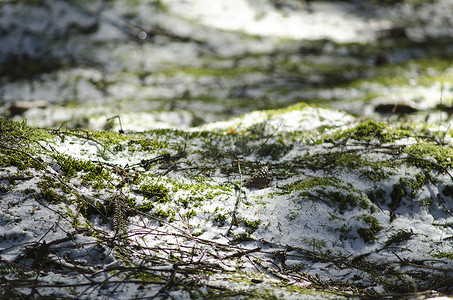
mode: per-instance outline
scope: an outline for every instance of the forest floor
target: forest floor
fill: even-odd
[[[314,1],[305,6],[299,1],[202,1],[47,1],[1,2],[0,28],[9,34],[0,37],[0,83],[0,260],[0,294],[7,298],[157,298],[256,298],[297,299],[405,297],[440,298],[453,294],[453,160],[451,120],[453,80],[452,41],[453,5],[448,1],[406,3],[384,6],[366,2]]]

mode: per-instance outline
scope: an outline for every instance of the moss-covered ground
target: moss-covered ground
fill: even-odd
[[[350,12],[352,33],[362,23],[362,34],[375,34],[369,42],[341,41],[335,37],[307,39],[258,35],[242,30],[227,30],[209,26],[175,8],[191,1],[44,1],[26,0],[0,3],[0,39],[6,45],[0,52],[0,299],[44,298],[193,299],[407,298],[452,295],[453,257],[453,147],[451,127],[453,74],[450,33],[442,31],[453,22],[447,13],[448,1],[361,1],[367,22],[361,23],[353,7],[358,1],[330,1]],[[254,22],[266,17],[259,3],[268,3],[268,9],[282,17],[301,12],[312,21],[331,12],[322,10],[326,1],[306,1],[309,5],[296,11],[294,4],[304,1],[246,1],[255,12]],[[405,8],[415,8],[409,20]],[[41,26],[43,17],[49,18],[46,26]],[[438,2],[446,11],[436,11]],[[422,31],[416,23],[423,21]]]
[[[95,277],[100,267],[110,270],[112,281],[128,286],[137,295],[160,286],[160,292],[181,293],[195,297],[211,295],[269,297],[325,293],[338,297],[343,295],[370,296],[392,293],[401,294],[433,289],[451,293],[448,279],[452,271],[451,249],[452,191],[451,132],[427,125],[352,120],[328,124],[334,118],[320,118],[342,112],[309,105],[297,105],[283,110],[262,111],[257,118],[232,119],[230,127],[223,123],[200,130],[156,130],[139,133],[123,133],[56,130],[45,130],[2,119],[0,125],[2,220],[5,230],[14,226],[15,231],[3,234],[2,268],[21,268],[25,277],[18,273],[6,281],[13,286],[8,295],[24,295],[24,288],[30,286],[46,293],[50,290],[80,294],[88,283],[70,287],[27,282],[26,277],[41,272],[60,274],[71,272]],[[244,182],[263,164],[269,167],[268,186],[263,189],[247,188]],[[199,277],[198,284],[189,288],[187,283]],[[313,128],[303,129],[304,120],[308,120]],[[293,126],[288,116],[301,118]],[[225,281],[210,280],[211,274]],[[91,287],[97,291],[97,282]],[[266,288],[255,289],[257,284]]]

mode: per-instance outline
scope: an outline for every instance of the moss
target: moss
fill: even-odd
[[[145,183],[147,184],[142,184],[140,188],[140,192],[144,194],[145,198],[155,201],[159,203],[166,203],[170,201],[169,194],[170,190],[162,184],[151,184]]]
[[[303,102],[299,102],[299,103],[283,108],[279,109],[269,110],[267,112],[269,116],[270,117],[280,115],[286,113],[286,112],[297,111],[303,110],[304,108],[311,107],[316,107],[318,106],[308,104]]]
[[[357,229],[357,232],[362,239],[366,242],[370,243],[376,240],[377,240],[377,234],[384,228],[379,224],[377,219],[369,215],[363,215],[357,218],[364,220],[363,221],[368,225],[370,226],[366,227],[362,227]]]
[[[415,178],[399,178],[398,183],[392,186],[392,190],[390,194],[391,201],[389,207],[393,210],[397,209],[402,203],[404,199],[412,200],[416,198],[418,190],[422,188],[427,182],[427,177],[423,174],[419,173],[415,175]]]
[[[263,157],[270,157],[273,161],[277,160],[283,156],[287,153],[292,149],[292,146],[288,146],[282,143],[267,143],[262,145],[261,145],[257,151],[256,152],[257,155]]]
[[[4,118],[0,117],[0,167],[5,167],[14,166],[21,170],[25,170],[30,167],[39,170],[45,169],[45,163],[36,155],[44,151],[43,150],[38,143],[48,140],[53,139],[53,136],[43,129],[34,128],[27,126],[25,122],[18,122],[10,121]]]
[[[88,161],[79,160],[75,159],[70,156],[62,154],[53,154],[53,158],[56,160],[62,171],[65,176],[72,177],[76,176],[78,172],[83,171],[88,171],[93,170],[95,169],[92,163]]]
[[[62,185],[57,182],[52,178],[50,177],[44,176],[40,182],[37,185],[40,190],[42,196],[48,203],[53,204],[59,204],[63,202],[63,197],[58,194],[55,190],[56,189],[61,189]]]
[[[104,145],[109,146],[114,146],[130,140],[131,139],[135,137],[134,135],[129,135],[108,131],[90,131],[91,136],[96,140],[102,142]]]
[[[280,194],[287,194],[293,191],[303,191],[298,193],[299,196],[307,197],[311,199],[320,200],[330,205],[335,204],[341,213],[350,208],[354,208],[358,206],[365,209],[370,207],[367,197],[360,192],[349,185],[343,185],[339,179],[335,177],[309,177],[305,179],[294,183],[287,186],[284,192]]]
[[[111,178],[110,174],[109,174],[99,166],[94,170],[89,172],[81,176],[81,184],[84,185],[89,185],[93,187],[95,189],[99,191],[99,190],[104,189],[112,186],[108,182]]]
[[[385,246],[387,247],[394,244],[398,244],[411,239],[414,234],[412,231],[408,231],[401,229],[391,235],[387,241],[385,242]]]
[[[168,142],[164,140],[160,141],[155,139],[140,139],[138,140],[129,140],[128,143],[128,150],[131,151],[154,151],[160,149],[167,148],[168,146]],[[136,146],[140,146],[141,147],[136,147]]]
[[[28,126],[25,121],[23,122],[17,122],[8,120],[0,116],[0,132],[2,132],[0,139],[0,145],[4,146],[5,145],[23,146],[29,148],[35,149],[38,148],[37,144],[31,142],[37,142],[54,139],[54,136],[48,133],[46,130],[34,127]]]
[[[247,231],[250,233],[252,233],[257,230],[260,224],[261,224],[261,220],[249,221],[251,220],[244,219],[241,221],[245,224],[243,225],[249,229]]]
[[[26,152],[22,152],[21,150],[11,149],[1,149],[0,158],[0,167],[6,167],[13,166],[21,170],[26,170],[29,168],[33,168],[39,170],[43,170],[45,167],[44,163],[38,158],[33,157],[33,156]]]
[[[169,222],[173,222],[175,219],[175,212],[171,209],[169,209],[165,210],[161,208],[157,208],[151,213],[155,216],[162,219],[168,219]]]
[[[335,178],[323,177],[309,177],[305,179],[291,184],[285,189],[287,191],[281,192],[287,194],[294,190],[304,190],[319,186],[336,186],[339,184],[339,180]]]
[[[453,253],[452,251],[448,252],[444,251],[437,251],[437,252],[433,254],[433,256],[434,258],[443,259],[445,258],[453,260]]]
[[[154,203],[150,201],[149,202],[145,202],[147,203],[141,205],[137,207],[137,211],[138,210],[142,212],[147,212],[151,211],[154,207]]]
[[[436,54],[437,57],[430,57],[411,60],[397,64],[395,63],[381,66],[373,69],[374,74],[371,78],[361,79],[355,81],[348,86],[351,88],[359,88],[364,84],[370,83],[383,85],[384,86],[401,86],[406,85],[429,86],[439,82],[452,82],[453,80],[451,74],[446,70],[450,67],[451,58],[449,54],[445,55],[444,57],[440,57]],[[441,48],[445,47],[440,43],[436,44],[435,42],[427,47],[424,45],[418,45],[421,47],[425,46],[426,50],[431,46]],[[404,41],[399,46],[403,48],[414,45],[403,45]]]
[[[218,223],[218,226],[224,226],[225,224],[225,220],[226,222],[227,216],[224,214],[219,214],[221,213],[217,214],[214,218],[214,221]]]
[[[185,74],[193,76],[197,78],[205,76],[220,77],[220,76],[225,77],[239,76],[243,74],[254,72],[260,72],[260,70],[256,68],[249,67],[229,68],[199,68],[185,67],[183,68],[175,69],[162,72],[163,75],[171,76],[175,76],[177,74]]]
[[[403,152],[411,156],[408,159],[409,164],[419,166],[425,168],[429,170],[434,169],[439,169],[444,172],[444,168],[453,167],[453,149],[449,148],[429,142],[419,140],[418,143],[412,145],[407,147]],[[435,160],[435,165],[429,162],[433,159]],[[411,159],[411,157],[421,159],[421,160]]]
[[[192,210],[187,211],[184,215],[188,220],[197,215],[196,211],[192,209]]]
[[[376,140],[381,144],[385,143],[389,143],[397,139],[404,137],[411,136],[411,134],[407,131],[399,129],[393,129],[381,122],[376,121],[372,120],[368,120],[359,124],[351,129],[345,130],[338,134],[333,135],[330,139],[335,140],[353,139],[357,141],[367,142],[369,143]]]

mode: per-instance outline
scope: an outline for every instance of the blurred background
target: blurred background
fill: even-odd
[[[25,120],[34,126],[119,130],[118,120],[110,118],[120,115],[124,130],[146,130],[163,127],[187,128],[225,119],[254,110],[281,108],[298,102],[315,103],[344,110],[354,115],[381,119],[400,118],[429,122],[449,122],[453,107],[453,1],[381,0],[332,1],[284,0],[90,0],[84,1],[25,0],[21,1],[0,1],[0,115],[15,120]]]

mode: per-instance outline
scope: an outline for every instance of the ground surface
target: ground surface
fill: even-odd
[[[381,6],[370,3],[313,1],[306,7],[299,1],[191,1],[42,1],[1,2],[0,27],[10,34],[0,36],[1,84],[1,103],[0,136],[0,290],[3,297],[119,298],[296,298],[380,297],[384,295],[432,297],[452,294],[453,256],[453,161],[450,119],[452,82],[451,49],[453,5],[449,1]]]

